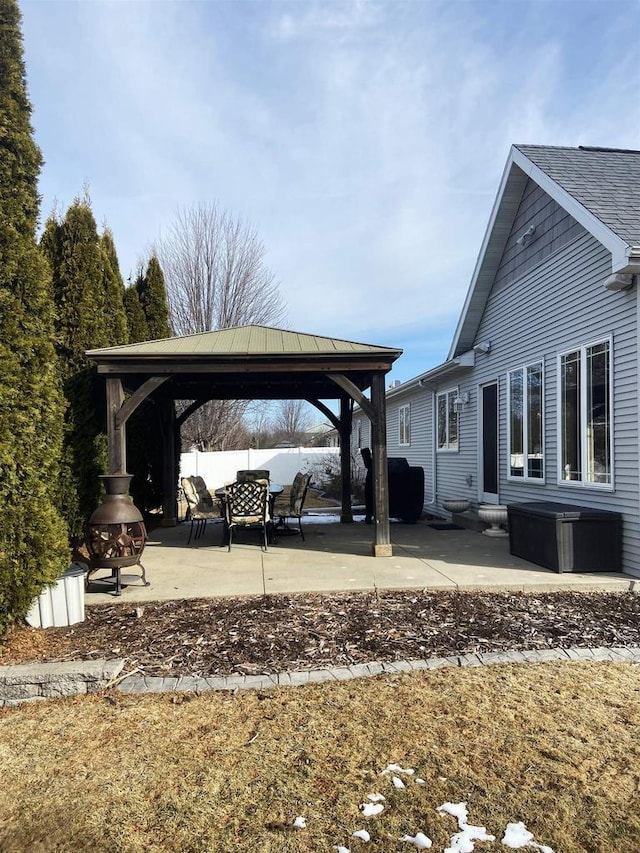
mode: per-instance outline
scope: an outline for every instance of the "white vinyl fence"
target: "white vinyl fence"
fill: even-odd
[[[326,460],[332,459],[339,469],[339,448],[330,447],[310,448],[297,448],[267,449],[252,449],[240,451],[200,452],[196,451],[181,454],[180,467],[180,477],[199,475],[203,477],[208,488],[214,489],[234,481],[238,470],[253,469],[269,469],[271,481],[284,485],[291,484],[297,471],[314,472],[314,482],[319,481],[322,463]]]

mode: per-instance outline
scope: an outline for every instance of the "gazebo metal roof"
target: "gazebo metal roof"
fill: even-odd
[[[361,392],[370,387],[373,374],[388,371],[403,350],[261,326],[249,325],[230,329],[93,350],[86,354],[97,363],[99,373],[120,377],[128,390],[135,392],[151,375],[168,379],[156,396],[192,400],[219,399],[289,399],[326,400],[339,399],[345,391],[331,377],[343,375]]]
[[[340,339],[257,325],[247,325],[228,329],[92,350],[87,353],[90,357],[98,359],[104,356],[115,359],[124,359],[142,355],[146,357],[201,357],[258,355],[275,357],[279,356],[334,355],[338,354],[399,356],[402,350]]]

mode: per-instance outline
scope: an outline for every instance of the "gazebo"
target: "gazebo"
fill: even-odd
[[[375,556],[391,556],[387,490],[385,377],[403,350],[254,325],[249,325],[216,331],[87,351],[87,356],[96,363],[98,372],[106,377],[108,474],[124,473],[126,469],[126,423],[139,404],[152,395],[160,408],[163,428],[163,525],[176,525],[176,489],[178,476],[175,460],[175,448],[182,423],[207,401],[224,399],[269,400],[304,399],[317,408],[338,430],[341,448],[342,501],[341,521],[352,522],[350,455],[353,403],[357,404],[371,422],[374,496],[374,539],[372,551]],[[191,401],[188,407],[177,417],[175,400]],[[334,413],[326,403],[335,400],[339,402],[339,413]]]

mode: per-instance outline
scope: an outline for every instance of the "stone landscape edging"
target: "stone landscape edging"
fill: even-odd
[[[10,665],[0,667],[0,707],[8,707],[22,703],[96,692],[111,687],[125,694],[176,692],[192,692],[198,694],[213,690],[271,689],[277,686],[298,686],[329,681],[340,681],[386,674],[396,674],[447,667],[480,666],[521,663],[540,663],[558,661],[601,661],[624,662],[640,665],[640,647],[589,647],[585,648],[553,649],[477,653],[438,658],[366,663],[309,670],[286,671],[269,675],[236,675],[203,677],[191,676],[166,677],[162,676],[145,676],[137,670],[123,674],[124,659]]]
[[[36,663],[0,666],[0,708],[27,702],[33,702],[56,698],[97,692],[106,688],[118,677],[124,666],[124,659],[69,661],[53,663]]]

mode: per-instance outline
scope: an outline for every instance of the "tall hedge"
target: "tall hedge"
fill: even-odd
[[[124,289],[121,280],[113,241],[108,231],[100,238],[89,201],[87,197],[73,201],[63,220],[49,218],[40,244],[53,269],[53,287],[57,313],[57,349],[68,407],[65,421],[63,465],[60,480],[60,507],[65,517],[74,543],[82,541],[87,520],[100,501],[101,493],[99,475],[106,471],[106,423],[104,383],[97,378],[95,368],[85,355],[86,350],[127,342],[128,335],[123,300]]]
[[[33,138],[30,104],[26,88],[19,9],[15,0],[0,0],[0,505],[3,511],[0,526],[0,633],[11,621],[22,617],[41,588],[64,571],[70,560],[65,526],[54,502],[53,487],[58,478],[61,451],[64,404],[53,343],[54,329],[54,308],[49,270],[37,247],[36,231],[39,208],[37,182],[42,160]]]
[[[138,294],[138,289],[134,284],[125,289],[124,298],[124,304],[128,328],[129,343],[135,343],[149,340],[148,328],[144,312],[142,308]]]
[[[111,230],[106,227],[100,239],[103,263],[103,286],[106,316],[106,330],[107,336],[112,345],[128,343],[130,339],[124,303],[125,290],[113,237]]]
[[[137,279],[136,286],[141,306],[146,320],[148,340],[156,340],[171,337],[171,332],[167,294],[163,272],[157,257],[154,253],[149,260],[145,274]]]
[[[135,504],[144,513],[161,506],[163,498],[163,467],[162,426],[157,402],[152,397],[143,402],[127,423],[127,469],[133,476],[130,487],[130,492]],[[171,336],[168,303],[163,272],[156,256],[152,254],[144,273],[139,272],[134,286],[126,290],[130,294],[128,303],[134,312],[129,318],[131,335],[136,334],[138,340],[155,340]],[[140,309],[141,317],[137,313],[137,305]],[[139,330],[134,331],[134,323]]]

